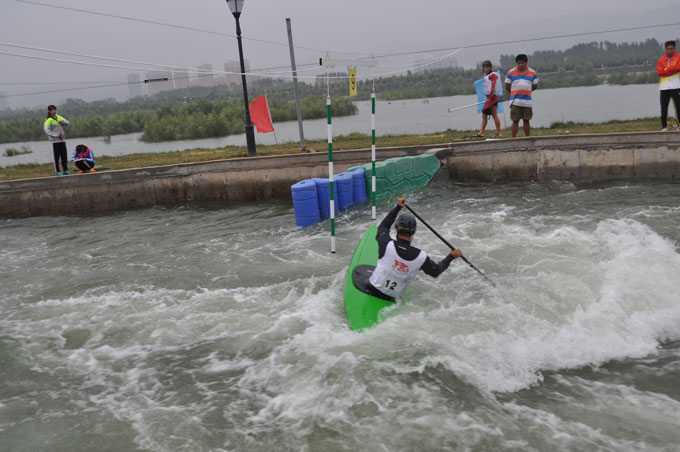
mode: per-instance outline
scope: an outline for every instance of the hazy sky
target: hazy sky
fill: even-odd
[[[582,0],[533,2],[526,8],[508,8],[509,1],[413,0],[246,0],[241,21],[244,41],[244,52],[252,69],[290,65],[285,19],[291,17],[298,65],[316,62],[328,50],[336,58],[355,58],[368,55],[454,47],[584,32],[680,22],[679,0]],[[207,32],[235,34],[235,23],[225,0],[58,0],[0,0],[0,43],[12,44],[147,63],[193,67],[207,62],[220,71],[226,61],[238,59],[236,38]],[[107,61],[0,45],[0,52],[110,65],[118,68],[106,68],[24,58],[0,54],[0,91],[15,94],[86,86],[84,82],[123,83],[130,72],[146,73],[119,66],[152,68],[136,63]],[[570,38],[470,48],[455,54],[459,62],[467,67],[487,58],[497,61],[498,55],[567,47],[577,42],[608,40],[617,42],[632,41],[653,37],[661,40],[680,37],[680,25],[667,27]],[[128,92],[127,86],[49,93],[6,98],[11,107],[56,103],[68,97],[92,99],[113,96],[124,98]],[[383,59],[373,72],[384,73],[399,71],[415,60],[440,56],[448,52],[432,52],[399,58]],[[199,29],[206,32],[194,31],[79,12],[75,9]],[[359,69],[359,75],[366,75],[366,70]],[[319,72],[300,72],[311,76]]]

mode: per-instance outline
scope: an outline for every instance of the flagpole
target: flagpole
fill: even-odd
[[[265,92],[265,96],[267,107],[269,117],[271,120],[271,113],[269,107],[267,94],[267,90],[265,88],[264,94]],[[278,142],[275,130],[273,127],[273,120],[272,123],[272,130],[274,134],[275,140],[275,144],[279,145],[278,144]]]

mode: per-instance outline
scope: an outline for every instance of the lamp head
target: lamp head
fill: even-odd
[[[242,12],[243,6],[245,0],[226,0],[229,7],[233,15],[238,15]]]

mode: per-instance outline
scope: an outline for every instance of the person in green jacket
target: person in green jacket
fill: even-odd
[[[63,127],[68,126],[69,121],[57,114],[57,107],[54,105],[48,105],[48,114],[44,124],[44,130],[52,144],[53,148],[54,164],[57,176],[70,174],[67,165],[67,150],[65,140],[65,133]],[[60,162],[63,169],[63,171],[60,171]]]

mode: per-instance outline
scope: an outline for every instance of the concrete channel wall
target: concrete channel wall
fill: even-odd
[[[245,158],[114,171],[105,171],[89,174],[29,179],[0,182],[0,218],[14,218],[45,215],[102,212],[172,204],[194,201],[255,201],[276,198],[291,200],[290,186],[301,180],[313,177],[328,177],[328,155],[324,152],[319,153]],[[350,167],[370,162],[371,150],[334,151],[334,173],[339,173]],[[383,148],[378,151],[379,159],[417,155],[438,146],[417,146],[394,148]]]
[[[646,132],[637,133],[601,134],[519,138],[510,140],[489,140],[481,142],[456,144],[445,150],[436,154],[445,164],[450,178],[458,180],[496,181],[594,180],[649,178],[673,179],[680,177],[680,132]]]
[[[276,198],[291,200],[290,186],[300,180],[315,177],[328,177],[328,153],[321,153],[247,158],[104,172],[98,173],[0,182],[0,218],[13,218],[44,215],[101,212],[197,201],[255,201]],[[479,141],[378,149],[378,160],[433,153],[445,164],[437,176],[460,180],[493,181],[592,180],[651,178],[674,179],[680,177],[680,133],[674,132],[553,136]],[[334,152],[334,173],[341,172],[352,166],[364,164],[370,161],[370,149]]]

